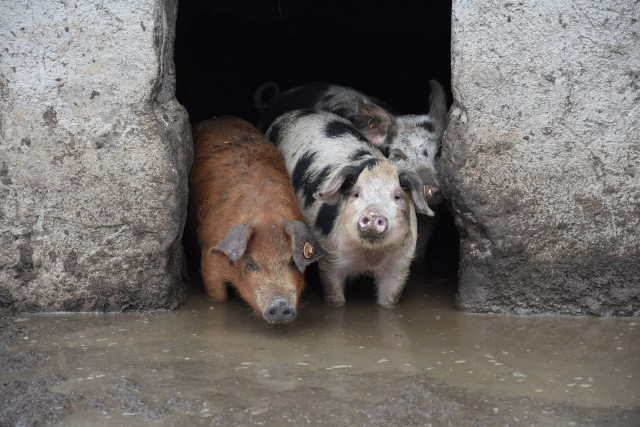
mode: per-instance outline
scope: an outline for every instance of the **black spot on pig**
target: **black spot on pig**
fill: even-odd
[[[332,110],[333,113],[341,117],[348,118],[350,118],[350,110],[347,108],[336,108]]]
[[[417,192],[422,191],[422,184],[416,173],[407,171],[403,171],[399,173],[399,181],[401,188],[405,191],[413,192]]]
[[[359,164],[358,167],[359,171],[358,175],[366,168],[370,169],[375,166],[379,164],[379,159],[375,157],[372,157]]]
[[[351,190],[353,186],[362,172],[365,168],[369,168],[369,169],[378,164],[379,160],[375,157],[371,157],[357,165],[349,167],[350,171],[344,175],[344,181],[339,190],[340,194],[344,196],[348,194]]]
[[[360,149],[358,150],[350,156],[349,155],[349,160],[353,161],[357,161],[362,159],[371,153],[368,150],[364,149]]]
[[[424,122],[419,123],[419,126],[424,129],[431,133],[435,132],[434,131],[434,127],[432,123],[428,121],[424,121]]]
[[[314,179],[303,180],[302,187],[304,198],[304,202],[305,208],[311,205],[315,199],[314,198],[314,194],[318,189],[327,179],[334,168],[327,166],[321,170]]]
[[[319,229],[323,235],[329,235],[333,228],[338,215],[339,204],[334,205],[324,203],[320,208],[315,223],[315,227]]]
[[[337,120],[329,122],[325,127],[324,131],[326,138],[339,138],[345,136],[350,135],[363,142],[368,142],[357,130],[350,125]]]
[[[309,169],[313,164],[315,158],[317,154],[314,152],[312,153],[306,153],[300,158],[296,164],[292,173],[291,177],[293,188],[297,191],[299,190],[303,182],[303,180]]]
[[[277,146],[279,144],[280,138],[281,128],[280,124],[274,124],[270,129],[267,136],[272,143]]]

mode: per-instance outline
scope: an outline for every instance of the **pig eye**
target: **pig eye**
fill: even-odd
[[[254,272],[259,270],[259,268],[252,259],[248,259],[246,262],[245,266],[245,270],[250,272]]]
[[[427,150],[426,149],[423,151],[423,155],[428,158],[429,156],[429,154]]]
[[[389,153],[389,159],[393,161],[407,160],[407,157],[401,150],[397,149],[391,149]]]
[[[359,189],[354,189],[351,194],[352,197],[355,198],[359,198],[360,193]]]

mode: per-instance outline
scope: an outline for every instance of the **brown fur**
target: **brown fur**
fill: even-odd
[[[278,150],[256,129],[246,121],[231,117],[223,117],[205,121],[194,127],[195,155],[190,177],[190,212],[196,224],[198,240],[201,250],[201,273],[206,291],[216,301],[227,300],[227,283],[232,283],[242,298],[261,315],[270,298],[280,296],[288,298],[295,304],[304,287],[303,274],[292,265],[292,249],[291,238],[284,230],[284,222],[288,220],[305,222],[289,180],[284,162]],[[234,264],[223,252],[211,249],[222,242],[235,224],[250,224],[255,228],[243,257]],[[257,267],[255,271],[246,264],[252,260]]]

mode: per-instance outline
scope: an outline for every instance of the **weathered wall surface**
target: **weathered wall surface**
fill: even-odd
[[[604,315],[640,315],[640,2],[634,1],[595,2],[590,0],[523,2],[453,0],[452,80],[455,101],[443,148],[442,165],[447,197],[452,200],[462,238],[458,304],[465,310],[483,312],[546,313]]]
[[[135,0],[123,2],[84,1],[76,2],[38,2],[20,1],[0,2],[0,273],[0,310],[112,310],[176,306],[182,299],[182,255],[180,243],[187,195],[186,175],[191,161],[190,131],[185,111],[174,99],[173,41],[177,2],[173,0]]]

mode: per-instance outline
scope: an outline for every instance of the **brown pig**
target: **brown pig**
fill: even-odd
[[[243,299],[269,323],[282,323],[291,321],[296,315],[298,299],[305,285],[303,273],[306,267],[323,256],[324,252],[304,223],[304,217],[299,207],[280,152],[256,128],[242,119],[231,117],[222,117],[201,122],[193,128],[195,154],[190,176],[190,215],[196,226],[201,255],[201,275],[207,292],[215,301],[225,301],[227,297],[227,283],[232,284]]]

